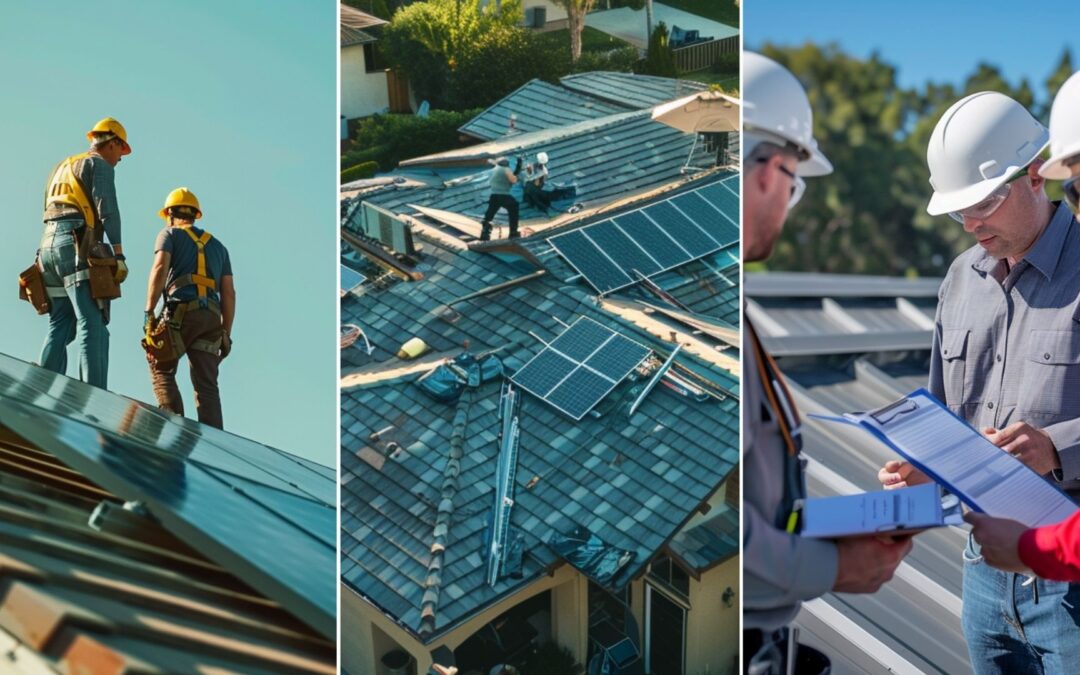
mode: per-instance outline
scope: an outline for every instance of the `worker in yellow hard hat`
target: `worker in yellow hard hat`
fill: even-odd
[[[121,221],[114,182],[114,168],[131,150],[124,125],[112,118],[104,118],[85,134],[91,145],[88,151],[64,159],[50,174],[45,193],[44,230],[36,266],[44,284],[50,323],[40,360],[45,368],[63,374],[67,365],[66,347],[79,335],[80,378],[94,386],[107,388],[109,333],[107,327],[110,300],[119,296],[119,285],[128,274],[121,242]],[[39,312],[47,311],[43,297]]]
[[[193,223],[202,216],[201,206],[195,194],[184,186],[171,191],[159,213],[167,225],[158,235],[155,246],[155,257],[149,279],[145,315],[143,345],[147,352],[155,395],[160,407],[182,415],[183,403],[175,379],[180,357],[187,355],[194,389],[198,421],[222,429],[223,421],[218,384],[219,363],[231,352],[231,337],[236,301],[231,264],[228,251],[221,241]],[[161,315],[154,315],[160,298],[164,300]]]

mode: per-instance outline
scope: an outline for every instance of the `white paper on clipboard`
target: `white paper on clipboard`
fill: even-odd
[[[950,411],[925,389],[920,389],[887,406],[867,413],[851,413],[840,416],[810,415],[822,421],[855,425],[874,435],[973,509],[992,516],[1014,519],[1030,527],[1056,524],[1077,511],[1077,504],[1063,492],[1008,453],[996,447],[984,436]]]

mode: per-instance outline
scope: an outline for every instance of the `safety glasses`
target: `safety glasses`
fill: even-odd
[[[1062,183],[1062,187],[1065,199],[1075,215],[1080,213],[1080,206],[1077,205],[1080,203],[1080,193],[1078,193],[1078,181],[1080,181],[1080,175],[1077,175]]]
[[[800,201],[805,191],[806,185],[805,180],[781,164],[777,164],[777,168],[791,179],[790,197],[787,208],[790,210]],[[763,163],[769,161],[769,158],[758,158],[756,162]]]
[[[1027,175],[1026,165],[1019,173],[997,188],[987,197],[975,205],[959,211],[949,212],[950,217],[963,225],[965,218],[981,220],[991,217],[1008,197],[1011,190],[1011,183]]]

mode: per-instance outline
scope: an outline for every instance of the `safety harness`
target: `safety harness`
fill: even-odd
[[[195,234],[191,226],[181,228],[191,239],[197,247],[196,273],[184,275],[175,280],[168,290],[169,295],[182,288],[192,285],[197,286],[198,306],[202,308],[207,308],[211,305],[208,296],[208,292],[217,290],[216,281],[207,275],[205,248],[206,244],[211,240],[212,235],[204,230],[201,236]]]
[[[84,187],[74,173],[73,167],[76,162],[86,159],[91,155],[87,152],[71,156],[59,163],[53,173],[47,192],[45,204],[46,208],[54,204],[63,204],[75,207],[79,210],[88,227],[97,227],[97,217],[93,203]]]
[[[197,309],[208,309],[220,317],[221,312],[219,303],[209,297],[209,292],[217,290],[216,280],[208,276],[205,249],[212,236],[209,232],[203,231],[202,235],[196,235],[191,226],[179,227],[197,246],[196,273],[180,276],[167,288],[167,295],[172,296],[177,290],[192,285],[196,286],[197,298],[188,302],[166,303],[166,309],[152,334],[144,338],[143,345],[147,352],[148,358],[153,362],[167,364],[179,359],[188,349],[218,354],[222,345],[222,339],[213,340],[199,339],[186,346],[182,338],[181,327],[186,314]]]
[[[80,237],[78,255],[78,259],[87,260],[99,238],[96,228],[99,220],[92,200],[88,192],[74,172],[74,167],[77,162],[87,160],[90,156],[89,151],[71,156],[60,162],[54,170],[46,193],[45,208],[58,204],[74,207],[78,210],[88,229],[87,233]],[[63,286],[46,286],[45,291],[48,298],[67,297],[66,288],[73,286],[82,281],[89,281],[91,273],[90,269],[78,269],[63,278]]]

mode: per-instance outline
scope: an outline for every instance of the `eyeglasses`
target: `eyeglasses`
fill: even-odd
[[[806,184],[804,179],[785,167],[782,163],[776,166],[780,171],[792,179],[791,184],[789,201],[787,207],[790,211],[800,201],[805,191]],[[770,158],[759,157],[756,162],[763,163],[768,162]]]
[[[991,217],[1008,197],[1011,190],[1011,184],[1015,181],[1026,176],[1028,167],[1025,166],[1020,172],[998,187],[987,197],[975,205],[959,211],[949,212],[949,216],[963,225],[965,218],[981,220]]]
[[[1080,179],[1080,174],[1063,182],[1062,187],[1065,199],[1074,213],[1080,213],[1080,195],[1077,184]]]

